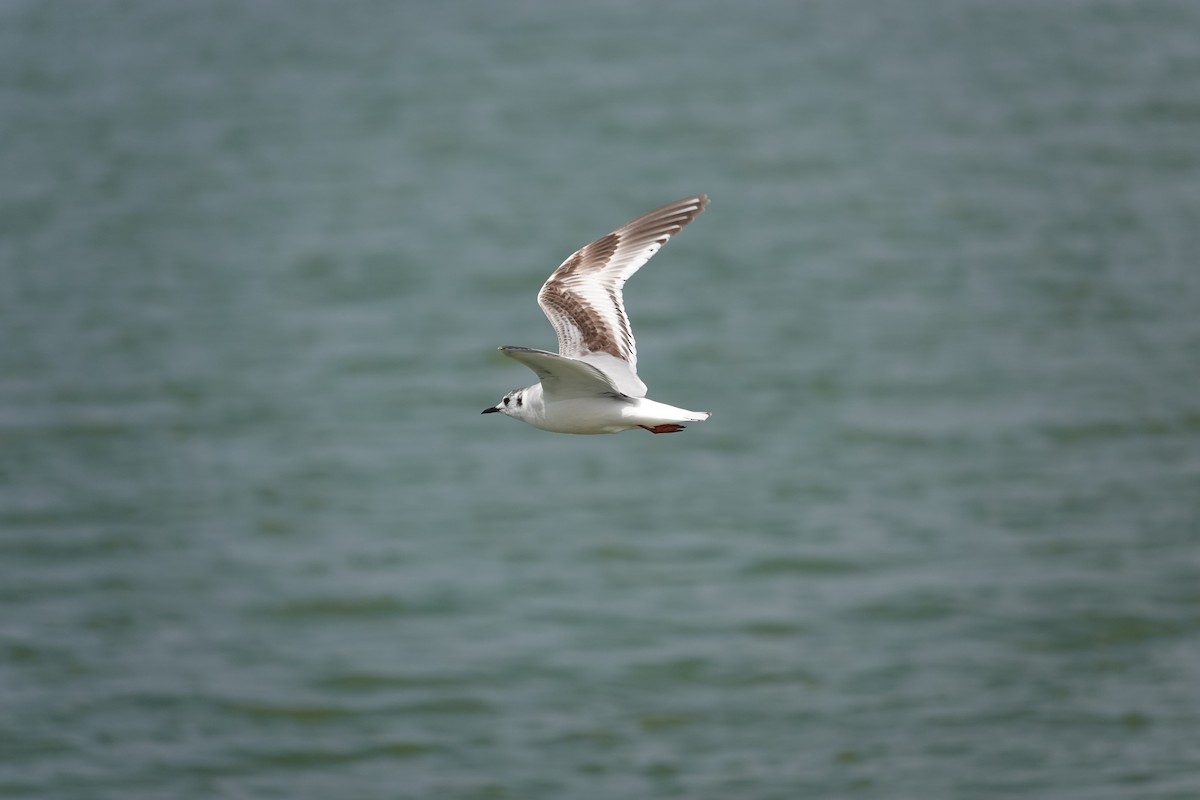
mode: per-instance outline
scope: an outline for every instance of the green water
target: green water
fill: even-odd
[[[1001,798],[1193,798],[1200,789],[1200,7],[1193,2],[878,2],[46,3],[0,2],[0,796],[18,798]],[[569,252],[638,213],[691,192],[708,192],[711,207],[626,287],[644,376],[656,400],[715,413],[677,436],[558,437],[479,411],[532,376],[494,351],[497,345],[554,346],[533,295]]]

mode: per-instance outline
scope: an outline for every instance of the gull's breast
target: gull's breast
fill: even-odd
[[[635,426],[625,417],[625,410],[629,404],[625,400],[607,397],[589,397],[558,400],[546,404],[543,418],[537,426],[548,431],[564,433],[587,434],[617,433]]]

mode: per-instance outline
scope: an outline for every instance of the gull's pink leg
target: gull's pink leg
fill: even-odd
[[[638,426],[652,433],[656,434],[678,432],[684,430],[685,426],[677,424],[668,423],[650,427],[642,425]]]

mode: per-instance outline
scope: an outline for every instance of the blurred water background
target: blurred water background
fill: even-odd
[[[1195,798],[1200,787],[1200,4],[1175,1],[664,2],[52,3],[0,2],[0,796],[16,798],[1056,798]],[[554,347],[534,293],[561,258],[636,214],[691,192],[709,192],[711,207],[627,286],[644,376],[658,400],[715,413],[678,436],[558,437],[479,411],[532,376],[494,351],[501,344]]]

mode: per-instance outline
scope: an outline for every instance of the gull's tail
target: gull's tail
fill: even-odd
[[[654,426],[672,423],[695,422],[707,420],[711,416],[710,412],[699,412],[675,407],[644,398],[639,398],[637,402],[626,412],[626,416],[637,425]]]

